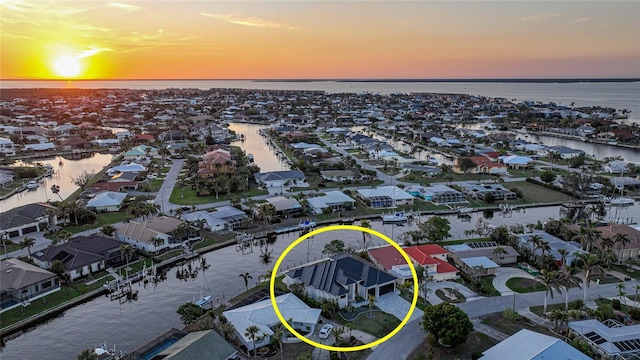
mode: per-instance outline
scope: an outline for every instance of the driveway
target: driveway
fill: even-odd
[[[155,204],[160,206],[163,213],[168,214],[169,210],[178,208],[180,206],[169,203],[169,200],[175,184],[178,177],[185,161],[185,159],[179,159],[177,160],[173,160],[170,170],[166,173],[164,181],[160,189],[157,191],[154,203]]]
[[[427,285],[431,292],[425,299],[433,305],[439,304],[443,302],[435,293],[436,290],[447,288],[452,288],[459,292],[465,297],[466,301],[470,301],[479,299],[483,298],[465,286],[456,282],[447,281],[437,282],[433,282],[429,281]]]
[[[375,305],[381,310],[396,317],[400,320],[404,319],[409,311],[411,304],[398,295],[394,293],[389,293],[381,296],[376,299]],[[422,318],[423,311],[417,308],[413,312],[409,321],[411,321]]]
[[[536,277],[521,269],[509,267],[501,267],[496,269],[495,276],[492,283],[495,289],[500,292],[502,296],[508,295],[512,295],[514,293],[511,289],[506,286],[507,279],[518,277],[530,279],[534,279]]]

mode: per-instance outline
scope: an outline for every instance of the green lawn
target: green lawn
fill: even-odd
[[[0,247],[0,254],[5,254],[5,246],[6,248],[6,252],[8,253],[22,249],[20,245],[15,243],[11,241],[6,241],[4,245]]]
[[[157,256],[152,259],[157,262],[161,262],[172,258],[180,255],[184,253],[184,249],[179,249],[175,250],[169,251],[161,255]]]
[[[518,277],[507,279],[506,286],[515,292],[520,293],[524,293],[541,291],[545,291],[545,286],[541,283],[537,281],[530,279]]]
[[[389,314],[379,311],[374,311],[375,318],[369,318],[367,312],[363,313],[355,320],[350,322],[354,328],[363,331],[379,338],[386,336],[388,334],[399,325],[401,321]],[[336,320],[344,325],[350,323],[337,315]]]
[[[90,285],[85,285],[84,280],[80,280],[71,284],[62,286],[60,290],[43,298],[35,300],[28,306],[15,308],[0,314],[0,328],[3,328],[61,304],[72,299],[99,288],[108,281],[112,280],[111,275]]]
[[[205,204],[229,200],[238,195],[246,196],[245,192],[237,194],[219,194],[218,198],[216,198],[215,194],[208,196],[197,196],[195,189],[192,189],[190,185],[185,186],[174,186],[174,187],[169,200],[172,203],[180,205],[196,205]],[[269,194],[267,190],[260,190],[252,184],[248,196],[250,197]]]
[[[102,226],[107,225],[111,225],[116,223],[125,221],[129,216],[129,214],[122,212],[111,212],[107,213],[98,214],[96,222],[92,224],[88,224],[76,226],[68,226],[63,228],[73,234],[92,229],[104,227]]]
[[[153,264],[154,263],[152,259],[142,257],[140,260],[133,262],[130,263],[128,268],[127,267],[127,265],[120,266],[116,271],[122,268],[121,273],[122,271],[122,276],[124,276],[125,269],[128,269],[128,272],[130,276],[131,275],[141,271],[145,268],[145,264],[146,264],[146,268],[150,268]]]
[[[510,189],[515,187],[522,191],[523,197],[528,202],[542,203],[551,202],[557,202],[570,200],[571,198],[567,195],[557,191],[545,188],[545,187],[524,181],[520,182],[504,183],[505,188]]]
[[[640,270],[635,270],[626,266],[616,265],[612,265],[612,268],[617,271],[625,274],[635,279],[640,279]]]
[[[203,240],[194,244],[193,247],[194,250],[200,249],[208,246],[224,242],[235,238],[236,234],[232,232],[221,234],[214,233],[206,231],[202,231],[201,236]]]

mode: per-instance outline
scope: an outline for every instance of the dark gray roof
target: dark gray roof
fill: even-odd
[[[308,285],[336,296],[348,293],[346,286],[357,282],[366,287],[387,283],[395,280],[395,277],[374,267],[358,257],[348,254],[342,254],[330,258],[329,260],[319,263],[290,270],[287,274],[291,277],[298,279]]]
[[[191,332],[166,349],[157,354],[152,360],[158,360],[162,359],[171,360],[224,360],[228,359],[238,351],[216,332],[212,330],[201,331]]]
[[[119,250],[119,246],[125,243],[113,238],[96,235],[80,236],[72,238],[69,242],[55,246],[50,246],[44,250],[33,254],[33,257],[42,261],[52,262],[58,260],[63,262],[66,270],[73,270],[108,258],[110,253],[116,250]]]
[[[37,222],[39,218],[46,216],[45,210],[50,209],[57,211],[60,211],[55,207],[49,204],[37,203],[33,203],[18,207],[17,207],[2,213],[0,216],[0,230],[9,229]]]
[[[253,174],[257,182],[264,181],[282,180],[295,179],[304,179],[305,177],[304,173],[299,170],[286,170],[282,171],[275,171],[271,172],[259,173]]]

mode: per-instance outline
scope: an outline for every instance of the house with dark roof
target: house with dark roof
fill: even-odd
[[[236,359],[237,351],[232,345],[219,335],[216,331],[209,330],[191,332],[186,335],[165,349],[156,354],[151,360],[190,360],[194,359],[203,360],[221,360]]]
[[[385,271],[380,270],[371,264],[358,257],[351,254],[342,254],[317,262],[292,269],[286,272],[283,281],[287,286],[297,283],[304,283],[306,294],[319,301],[324,299],[338,303],[340,308],[345,307],[361,298],[366,300],[370,294],[376,297],[395,291],[396,277]]]
[[[58,260],[64,264],[65,274],[69,275],[71,280],[93,273],[98,272],[107,268],[121,263],[120,245],[125,244],[113,238],[93,234],[88,236],[79,236],[72,238],[66,243],[49,247],[32,255],[35,264],[43,268],[50,268],[53,263]]]
[[[45,296],[60,290],[60,286],[58,276],[51,272],[14,258],[11,258],[0,261],[0,270],[2,280],[0,283],[0,312],[6,311],[21,305],[28,305],[29,302]]]
[[[10,238],[21,237],[29,233],[38,232],[42,231],[49,225],[53,226],[57,224],[57,216],[59,209],[51,205],[43,203],[33,203],[11,209],[5,212],[0,217],[0,233],[6,233]]]

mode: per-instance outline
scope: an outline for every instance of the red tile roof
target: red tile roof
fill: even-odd
[[[422,265],[432,265],[438,263],[432,257],[433,255],[448,254],[448,251],[436,244],[425,244],[423,245],[413,246],[404,249],[410,257],[418,263]]]
[[[446,261],[437,258],[433,258],[438,262],[438,264],[436,269],[438,274],[439,273],[458,272],[458,269],[453,266]]]
[[[399,252],[391,246],[379,247],[381,248],[370,249],[369,252],[370,256],[376,260],[379,264],[383,266],[385,270],[390,270],[393,266],[406,264],[406,262]]]

